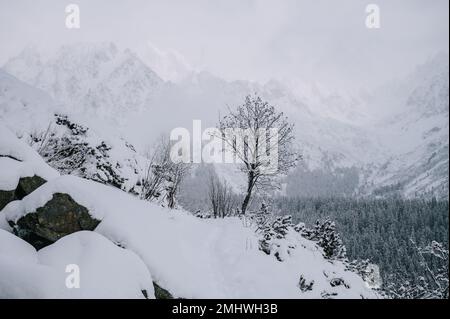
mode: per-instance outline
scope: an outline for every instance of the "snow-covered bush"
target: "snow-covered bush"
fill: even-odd
[[[299,224],[295,226],[295,230],[301,234],[304,237],[310,240],[316,241],[319,246],[323,248],[324,257],[328,259],[339,259],[343,260],[346,259],[346,249],[341,239],[339,234],[336,229],[335,223],[329,219],[322,220],[317,220],[315,224],[313,229],[306,228],[304,224]]]
[[[350,271],[357,273],[364,281],[368,283],[371,288],[378,289],[382,286],[382,281],[380,271],[378,265],[371,263],[369,259],[361,260],[359,259],[354,260],[345,262],[346,268]]]
[[[301,275],[299,279],[299,281],[298,285],[299,289],[303,292],[311,291],[313,289],[314,281],[314,280],[307,282],[303,275]]]
[[[136,192],[136,184],[139,177],[140,169],[138,163],[138,156],[132,145],[123,141],[119,141],[120,145],[112,145],[89,132],[89,128],[70,119],[67,115],[55,114],[54,123],[50,124],[45,132],[35,132],[30,135],[30,143],[44,159],[48,164],[63,174],[68,174],[75,175],[113,186],[127,191]],[[120,151],[114,152],[113,147],[119,148]]]
[[[283,261],[290,252],[291,249],[295,248],[295,244],[290,242],[286,238],[290,230],[293,230],[292,217],[288,215],[284,216],[273,216],[268,205],[263,201],[259,210],[255,213],[250,214],[250,219],[253,223],[257,234],[259,234],[260,238],[258,242],[259,249],[268,255],[274,254],[278,261]]]
[[[150,201],[155,201],[162,205],[171,208],[175,208],[176,204],[176,199],[180,185],[190,168],[188,164],[182,162],[176,163],[171,159],[171,141],[164,135],[160,137],[151,154],[148,154],[148,161],[145,174],[140,182],[141,186],[140,198]]]

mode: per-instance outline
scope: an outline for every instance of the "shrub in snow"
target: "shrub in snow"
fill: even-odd
[[[295,243],[285,239],[288,234],[293,228],[292,219],[290,215],[274,217],[268,205],[263,201],[260,208],[257,212],[249,214],[249,218],[252,224],[254,224],[256,228],[256,232],[260,237],[258,242],[260,250],[269,255],[273,254],[278,261],[283,261],[289,255],[291,250],[295,248]]]
[[[294,230],[299,233],[302,237],[309,239],[311,239],[314,237],[312,236],[313,230],[306,227],[305,223],[301,222],[294,226]]]
[[[181,162],[175,163],[171,157],[173,142],[163,135],[158,141],[155,146],[153,152],[148,158],[149,162],[146,171],[145,175],[140,182],[141,185],[140,198],[150,201],[156,201],[163,206],[174,208],[176,207],[176,198],[178,194],[180,185],[190,168],[188,164]]]
[[[381,276],[380,273],[379,268],[377,265],[370,263],[369,259],[363,260],[357,260],[347,261],[345,264],[348,270],[356,273],[363,278],[364,281],[368,283],[370,287],[375,288],[380,288],[382,284]]]
[[[129,191],[135,191],[135,185],[138,179],[139,171],[138,165],[135,157],[137,157],[135,150],[131,144],[121,141],[120,146],[128,156],[119,160],[112,155],[112,145],[103,140],[97,138],[89,132],[89,128],[74,122],[65,115],[55,114],[55,127],[49,126],[46,132],[37,133],[31,134],[31,144],[45,160],[48,164],[63,174],[70,174],[75,175],[96,181]]]
[[[321,298],[326,299],[332,299],[338,296],[338,293],[334,292],[322,291],[321,294]]]
[[[263,230],[273,218],[273,216],[270,211],[269,206],[264,202],[262,202],[260,208],[257,212],[249,214],[250,215],[250,219],[255,223],[257,228],[257,232]]]
[[[370,287],[376,289],[381,286],[381,279],[379,269],[377,265],[373,264],[368,260],[355,260],[349,261],[347,258],[345,246],[342,241],[339,234],[336,230],[335,223],[328,219],[316,221],[314,228],[311,229],[306,227],[304,223],[300,223],[295,226],[294,230],[306,239],[314,241],[322,248],[324,257],[331,260],[341,260],[346,270],[354,273],[361,277]],[[333,281],[334,285],[337,281]]]
[[[307,282],[303,275],[301,275],[299,281],[298,285],[299,289],[303,292],[311,291],[313,289],[314,281],[314,280]]]
[[[322,220],[317,220],[315,225],[313,229],[307,229],[304,225],[297,225],[294,229],[298,232],[304,237],[310,240],[316,241],[319,246],[323,248],[324,257],[328,259],[342,259],[342,260],[346,258],[346,249],[335,226],[335,223],[329,219]]]
[[[276,257],[278,261],[283,261],[290,252],[291,249],[295,248],[295,244],[286,241],[286,236],[292,228],[292,216],[286,216],[276,217],[272,222],[268,222],[264,225],[260,231],[262,237],[259,241],[259,248],[268,255],[272,254]]]
[[[203,219],[207,219],[212,218],[211,214],[209,212],[205,212],[197,211],[194,215],[195,217]]]
[[[330,280],[330,286],[332,287],[343,286],[348,289],[351,287],[341,278],[334,278]]]

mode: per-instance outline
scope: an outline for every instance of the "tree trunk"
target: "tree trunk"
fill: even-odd
[[[248,183],[247,192],[242,205],[242,215],[245,215],[246,210],[249,203],[253,187],[254,183],[254,175],[253,171],[250,171],[248,174]]]

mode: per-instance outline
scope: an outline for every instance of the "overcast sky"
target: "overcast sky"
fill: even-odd
[[[144,0],[110,1],[92,0],[83,1],[45,0],[38,1],[28,0],[0,0],[0,64],[32,42],[46,48],[53,48],[63,43],[101,41],[113,41],[121,47],[137,48],[150,41],[158,48],[177,50],[194,68],[207,70],[226,79],[248,79],[263,82],[271,78],[298,79],[336,85],[372,85],[401,75],[440,51],[448,52],[449,21],[448,10],[449,0],[389,0],[384,1],[340,0],[177,0]],[[70,3],[78,3],[81,13],[81,28],[77,30],[65,28],[65,6]],[[381,29],[367,29],[365,25],[365,6],[370,3],[377,3],[381,10]]]

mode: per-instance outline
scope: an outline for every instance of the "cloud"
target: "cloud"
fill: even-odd
[[[373,0],[381,8],[381,29],[371,31],[365,27],[365,7],[368,3],[358,0],[312,0],[308,1],[288,0],[195,0],[191,1],[173,0],[147,1],[143,0],[115,1],[98,0],[94,1],[81,0],[72,2],[79,4],[81,12],[81,30],[67,30],[64,24],[64,3],[53,1],[0,0],[0,41],[2,48],[0,55],[0,64],[32,42],[50,49],[69,42],[113,41],[123,47],[140,48],[147,43],[156,43],[178,60],[197,69],[203,69],[228,79],[249,79],[263,82],[271,78],[300,79],[311,82],[320,82],[327,85],[351,87],[375,85],[401,75],[439,51],[448,51],[448,0],[442,0]]]

